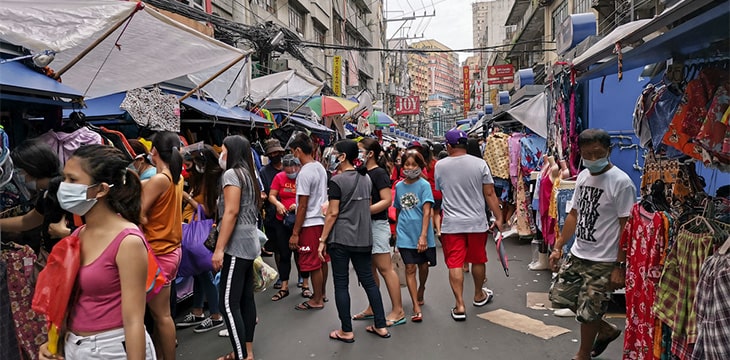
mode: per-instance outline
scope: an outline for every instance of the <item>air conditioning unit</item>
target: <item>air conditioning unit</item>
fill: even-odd
[[[271,70],[274,72],[280,72],[289,70],[288,63],[288,59],[276,59],[271,62]]]

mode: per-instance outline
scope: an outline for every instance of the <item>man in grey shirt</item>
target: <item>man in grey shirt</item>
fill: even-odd
[[[503,221],[498,200],[495,194],[493,180],[485,160],[466,154],[467,135],[463,131],[453,128],[445,134],[448,157],[437,162],[435,168],[436,189],[443,192],[443,221],[441,227],[441,240],[446,264],[449,270],[449,279],[455,298],[455,306],[451,312],[452,318],[457,321],[466,320],[466,312],[463,297],[463,266],[465,262],[472,264],[472,274],[475,286],[473,306],[485,306],[492,298],[492,291],[483,286],[486,278],[486,241],[489,228],[487,214],[484,206],[485,202],[496,218],[495,224],[498,230],[502,228]]]

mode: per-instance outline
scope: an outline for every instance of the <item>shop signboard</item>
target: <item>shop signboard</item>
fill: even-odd
[[[333,56],[333,61],[332,86],[333,91],[336,96],[342,96],[342,56]]]
[[[556,34],[556,51],[561,55],[571,49],[590,36],[595,36],[597,32],[597,22],[595,14],[591,12],[591,13],[574,14],[570,15],[564,20]]]
[[[464,108],[463,113],[465,118],[466,118],[470,109],[470,71],[469,66],[463,66],[463,100]]]
[[[483,85],[482,80],[476,80],[474,81],[475,103],[475,109],[479,111],[483,109],[484,98],[483,97]]]
[[[420,113],[420,102],[418,96],[396,96],[396,110],[395,115],[416,115]]]

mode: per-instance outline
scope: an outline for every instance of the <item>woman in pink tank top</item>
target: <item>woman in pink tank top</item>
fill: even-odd
[[[86,225],[75,232],[81,243],[81,264],[75,285],[79,288],[74,301],[70,306],[67,321],[68,332],[65,341],[63,357],[68,360],[81,359],[156,359],[152,342],[144,327],[144,312],[146,297],[147,254],[145,240],[137,225],[140,220],[140,198],[141,186],[138,176],[132,171],[126,171],[129,163],[119,149],[103,145],[87,145],[76,150],[66,163],[64,169],[64,181],[59,187],[57,196],[60,206],[71,213],[85,217]],[[39,358],[43,360],[58,358],[51,354],[47,343],[41,346]]]

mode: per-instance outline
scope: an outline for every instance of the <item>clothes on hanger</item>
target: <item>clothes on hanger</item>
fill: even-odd
[[[50,146],[57,153],[62,165],[66,163],[67,159],[72,155],[74,151],[83,145],[94,144],[104,144],[102,136],[86,127],[82,127],[70,133],[60,132],[51,130],[41,135],[37,138]]]
[[[4,260],[0,259],[0,359],[9,360],[20,360],[20,354],[15,331],[15,324],[13,320],[10,302],[7,272],[7,264]]]

